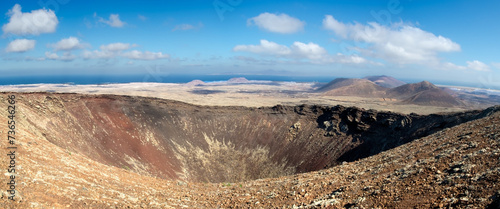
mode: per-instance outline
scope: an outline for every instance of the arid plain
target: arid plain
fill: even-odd
[[[397,99],[391,99],[375,98],[356,96],[331,96],[313,91],[323,84],[313,83],[285,82],[259,81],[229,82],[225,81],[204,83],[195,81],[186,84],[170,83],[139,83],[117,84],[89,85],[54,84],[41,84],[6,86],[0,86],[0,91],[7,92],[49,92],[68,93],[91,94],[91,95],[108,94],[150,97],[175,100],[197,105],[216,106],[224,106],[269,107],[277,105],[299,105],[303,104],[336,106],[334,105],[354,106],[366,109],[372,109],[397,112],[409,114],[411,113],[424,114],[461,111],[469,109],[485,108],[489,105],[473,105],[466,107],[445,107],[431,106],[407,104],[401,105]]]

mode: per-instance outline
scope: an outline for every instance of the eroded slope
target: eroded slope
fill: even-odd
[[[486,110],[462,113],[424,116],[416,115],[406,115],[338,106],[333,107],[311,106],[277,106],[269,108],[221,107],[196,106],[174,101],[150,98],[106,95],[96,96],[69,94],[56,94],[34,93],[32,94],[19,94],[18,99],[24,113],[30,115],[26,125],[32,127],[50,142],[71,152],[80,153],[98,162],[146,175],[168,179],[199,182],[232,182],[281,176],[318,170],[334,166],[344,161],[351,161],[370,156],[448,127],[485,116],[498,110],[494,108]]]

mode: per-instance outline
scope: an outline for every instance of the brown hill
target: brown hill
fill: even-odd
[[[441,89],[430,89],[415,94],[401,101],[401,103],[406,104],[428,105],[432,106],[453,107],[462,105],[462,103],[460,102],[454,97]]]
[[[9,192],[2,188],[1,208],[280,208],[317,208],[321,207],[344,208],[498,208],[500,201],[500,107],[452,114],[420,115],[406,115],[355,108],[311,106],[277,106],[270,108],[217,107],[197,106],[167,100],[122,96],[94,96],[71,94],[16,94],[16,138],[18,170],[15,201],[8,200]],[[0,94],[0,106],[8,107],[7,94]],[[9,165],[10,157],[0,158],[0,164]],[[0,132],[5,134],[10,130],[7,126],[0,126]],[[5,186],[11,179],[5,176],[0,181]],[[8,111],[0,111],[0,117],[8,118]],[[1,143],[4,148],[9,146],[5,140]],[[255,177],[264,179],[247,180]]]
[[[438,106],[449,107],[458,106],[462,105],[462,103],[446,91],[442,89],[427,81],[424,81],[419,83],[407,84],[394,88],[387,90],[386,95],[387,97],[400,99],[402,104],[412,104],[434,106]]]
[[[387,95],[388,97],[397,98],[407,98],[416,94],[417,93],[433,89],[438,89],[440,88],[431,83],[427,81],[423,81],[419,83],[415,83],[407,84],[397,87],[391,89],[387,91]]]
[[[333,96],[347,96],[370,97],[380,97],[384,95],[386,88],[380,86],[376,84],[371,81],[364,79],[355,79],[341,78],[337,78],[329,83],[317,89],[316,91],[320,92],[324,95]]]
[[[440,88],[429,82],[425,81],[418,83],[407,84],[389,89],[376,84],[370,80],[364,79],[358,79],[338,78],[315,90],[323,95],[332,96],[351,96],[364,97],[387,98],[398,99],[400,104],[412,104],[428,106],[453,107],[464,105],[457,98],[450,94],[451,90],[444,88]],[[377,81],[383,85],[397,85],[398,82],[386,76],[373,76],[368,78]],[[383,80],[392,81],[387,83]]]
[[[405,82],[398,80],[395,78],[388,76],[369,76],[364,78],[363,78],[371,81],[380,86],[388,88],[392,88],[404,85],[405,84],[406,84]]]

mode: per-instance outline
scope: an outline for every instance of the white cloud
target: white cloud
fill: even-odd
[[[326,50],[322,47],[316,44],[311,42],[309,43],[295,42],[289,47],[265,40],[261,40],[259,45],[238,45],[233,48],[233,51],[238,51],[249,52],[257,54],[266,55],[270,55],[278,57],[303,59],[314,59],[316,60],[324,58],[328,54]]]
[[[5,35],[9,33],[17,35],[38,35],[42,33],[51,33],[55,32],[58,24],[58,20],[54,12],[54,11],[45,9],[33,10],[30,12],[22,13],[20,4],[15,4],[13,8],[6,14],[10,17],[9,22],[1,27]]]
[[[141,60],[150,60],[165,59],[171,57],[167,54],[163,54],[162,52],[151,52],[147,51],[143,52],[136,50],[132,50],[134,51],[125,52],[122,56],[130,59]]]
[[[121,21],[118,14],[111,14],[109,18],[109,20],[99,17],[99,22],[105,23],[106,24],[112,27],[123,27],[126,23],[126,22]],[[96,15],[98,14],[94,13],[94,17],[98,16]]]
[[[68,37],[70,38],[63,39],[54,44],[49,45],[57,51],[68,51],[76,49],[80,49],[84,47],[84,46],[81,42],[80,44],[80,40],[74,37]]]
[[[120,56],[121,52],[137,46],[136,44],[123,43],[117,42],[118,43],[113,43],[105,45],[103,45],[99,46],[100,50],[96,50],[90,51],[87,50],[82,53],[82,57],[85,59],[91,59],[95,58],[100,59],[109,59],[114,58],[118,56]]]
[[[49,52],[45,52],[45,55],[47,59],[54,60],[68,61],[72,61],[72,60],[76,59],[76,56],[72,54],[68,51],[69,52],[64,52],[62,56],[60,56],[56,53]]]
[[[91,51],[85,50],[84,52],[83,50],[82,57],[85,59],[108,59],[115,58],[118,54],[118,53],[111,51],[103,51],[95,50]]]
[[[122,51],[130,49],[132,47],[138,46],[135,44],[123,43],[119,43],[119,42],[117,43],[113,43],[106,45],[101,45],[100,48],[103,51]]]
[[[294,42],[290,48],[293,54],[301,58],[304,57],[311,59],[316,60],[324,58],[324,56],[328,54],[326,50],[322,47],[316,44],[311,42],[306,44],[301,42]]]
[[[323,27],[328,30],[332,31],[341,38],[369,44],[364,48],[358,47],[357,50],[367,56],[384,59],[384,60],[399,64],[416,63],[426,64],[435,63],[439,63],[438,53],[443,52],[449,52],[460,51],[460,45],[442,36],[437,36],[431,33],[412,26],[401,24],[396,24],[389,27],[380,25],[372,21],[366,25],[357,23],[353,24],[345,24],[338,21],[330,15],[326,15],[323,21]]]
[[[265,40],[261,40],[259,45],[238,45],[233,48],[233,51],[240,52],[248,52],[261,55],[267,55],[274,56],[280,58],[296,59],[297,60],[306,59],[313,63],[321,64],[328,63],[345,63],[358,64],[365,63],[367,60],[357,55],[345,55],[341,54],[333,55],[329,55],[327,51],[322,47],[317,44],[310,42],[311,43],[294,42],[290,47]]]
[[[449,62],[441,63],[440,63],[433,67],[437,69],[448,70],[471,70],[478,71],[487,72],[491,71],[490,66],[482,62],[475,60],[473,61],[468,61],[466,62],[466,66],[458,65]],[[492,63],[492,66],[494,66],[494,63]]]
[[[82,53],[82,57],[85,59],[110,59],[118,57],[124,57],[129,59],[142,60],[150,60],[165,59],[170,57],[170,55],[160,52],[156,52],[144,51],[144,52],[136,50],[128,51],[124,52],[124,51],[137,46],[136,44],[122,43],[118,42],[100,46],[100,50],[96,50],[90,51],[87,50]]]
[[[331,62],[346,64],[361,64],[369,62],[364,58],[359,56],[355,54],[351,55],[344,55],[340,53],[333,57]],[[376,65],[382,65],[379,63],[370,63]]]
[[[468,67],[457,65],[456,64],[449,62],[445,62],[447,63],[443,63],[438,66],[439,69],[450,70],[466,70],[467,68]]]
[[[346,25],[342,23],[341,23],[335,19],[330,15],[326,15],[324,19],[323,20],[323,27],[326,29],[334,31],[335,33],[345,39],[347,38],[348,33],[348,29]]]
[[[49,52],[45,52],[45,54],[46,58],[54,60],[58,59],[60,57],[55,53]]]
[[[288,34],[297,32],[303,30],[304,26],[305,26],[305,22],[293,17],[289,16],[286,14],[272,14],[266,12],[254,17],[247,20],[247,25],[251,25],[255,24],[260,28],[271,32],[282,33]]]
[[[479,61],[476,60],[472,61],[467,61],[467,68],[472,70],[479,71],[483,71],[487,72],[490,71],[490,67],[484,63],[483,63]]]
[[[34,49],[36,42],[35,40],[21,39],[16,39],[8,44],[5,50],[7,52],[25,52]]]
[[[289,47],[265,40],[260,40],[260,45],[238,45],[233,48],[233,51],[240,51],[249,52],[257,54],[269,55],[280,56],[286,56],[291,54],[291,50]]]

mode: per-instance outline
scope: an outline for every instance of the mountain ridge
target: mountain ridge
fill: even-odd
[[[342,78],[338,78],[317,89],[316,91],[322,93],[322,95],[335,96],[353,96],[374,97],[379,97],[385,95],[386,88],[378,85],[371,81],[364,79],[354,79]]]
[[[383,87],[369,80],[365,79],[338,78],[319,88],[315,91],[322,95],[329,96],[350,96],[365,97],[387,99],[396,99],[399,104],[411,104],[429,106],[452,107],[459,107],[465,104],[453,95],[446,89],[439,88],[430,82],[424,81],[417,83],[404,84],[396,87],[390,88]],[[376,79],[380,77],[373,77]]]

